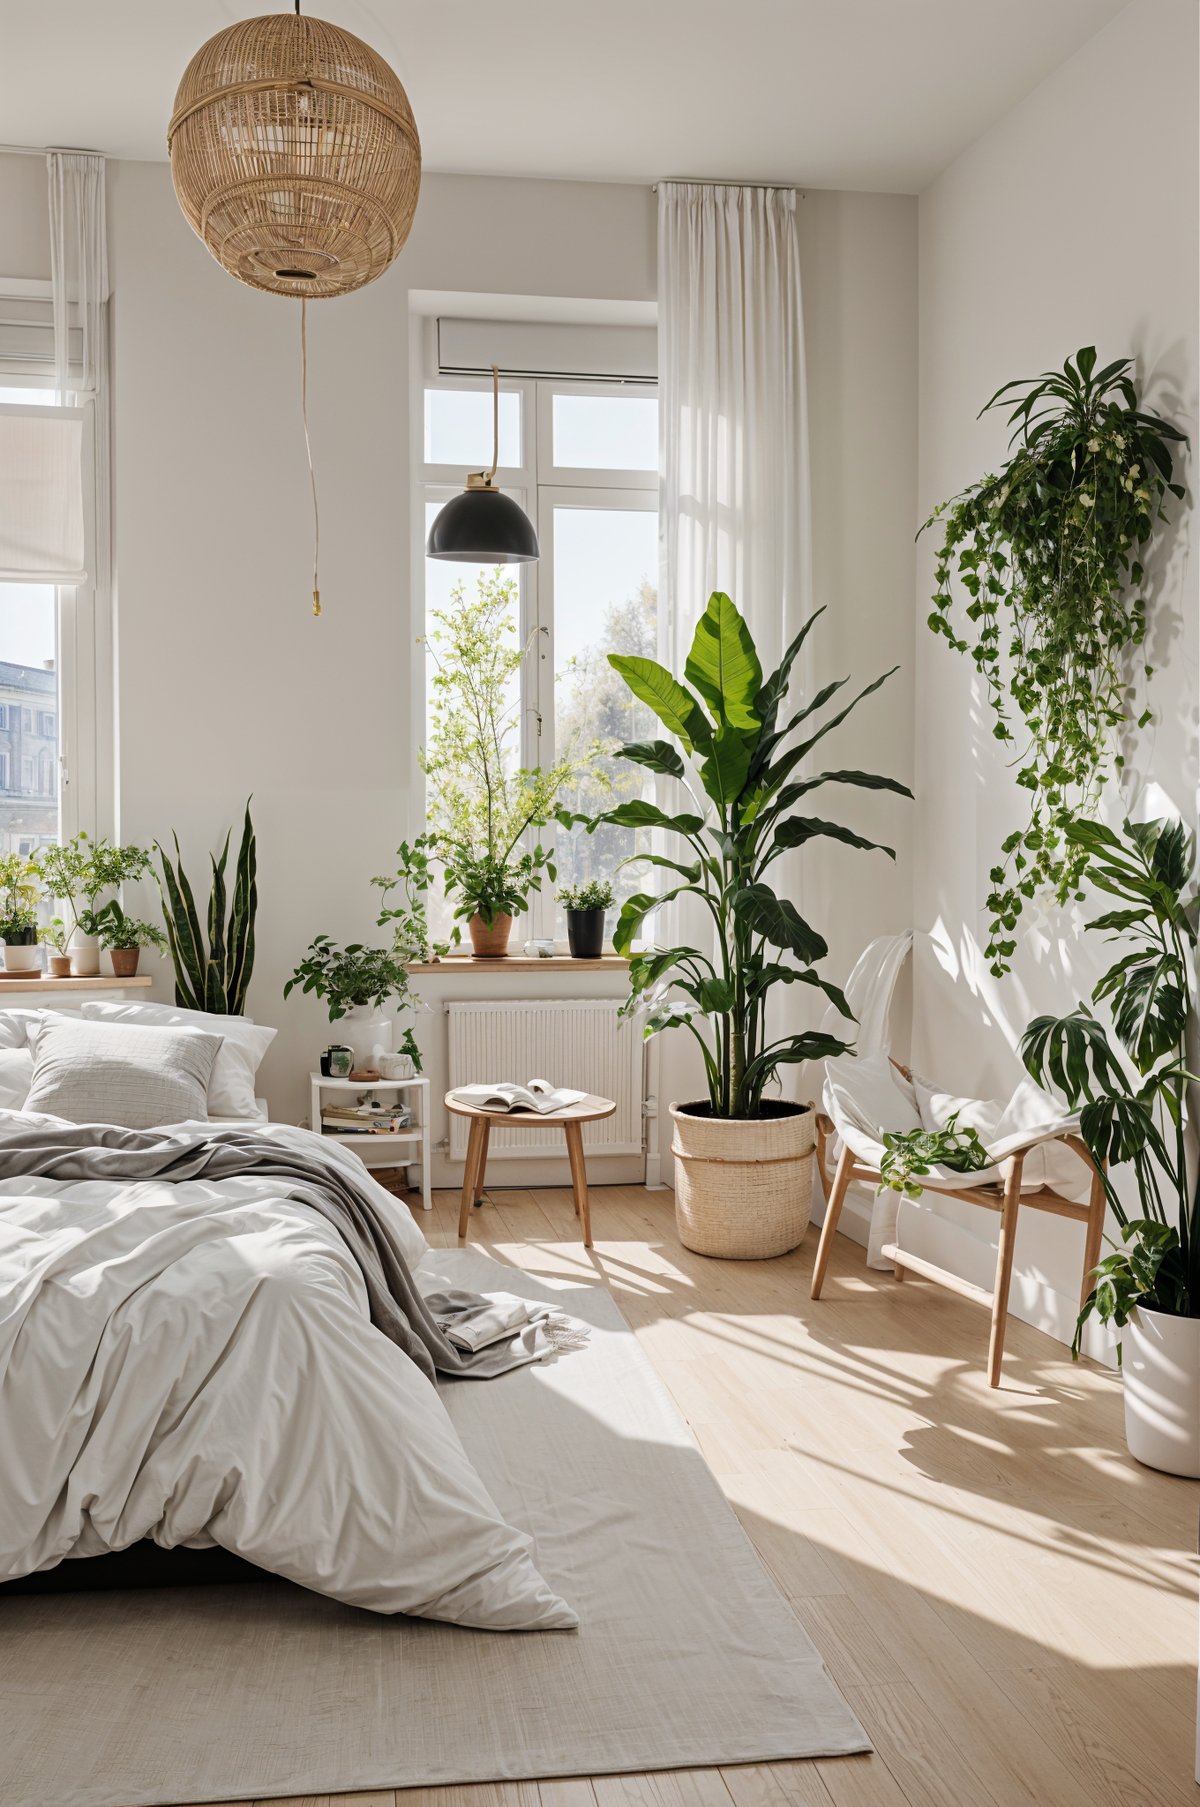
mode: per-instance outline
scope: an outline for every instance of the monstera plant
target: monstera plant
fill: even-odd
[[[637,893],[623,905],[612,939],[617,950],[630,956],[631,994],[625,1009],[643,1015],[646,1036],[679,1027],[699,1045],[708,1084],[705,1099],[672,1105],[677,1161],[676,1203],[682,1240],[697,1252],[751,1257],[795,1247],[807,1227],[813,1133],[811,1109],[782,1099],[774,1090],[781,1068],[846,1051],[847,1041],[817,1030],[772,1025],[769,1002],[796,987],[833,1005],[853,1031],[845,996],[817,970],[828,950],[824,937],[771,882],[781,856],[824,837],[855,848],[894,852],[826,816],[807,813],[818,792],[845,787],[912,794],[893,778],[851,769],[812,770],[811,754],[891,673],[885,673],[832,713],[825,709],[849,681],[843,677],[789,706],[793,665],[821,610],[806,621],[775,670],[765,676],[750,629],[728,595],[716,591],[700,619],[681,681],[652,659],[613,654],[609,661],[633,692],[660,719],[670,738],[627,744],[619,753],[672,788],[678,806],[631,798],[586,821],[590,831],[601,823],[659,831],[675,848],[634,856],[672,876],[666,891]],[[704,930],[689,943],[637,947],[657,911],[685,899]]]

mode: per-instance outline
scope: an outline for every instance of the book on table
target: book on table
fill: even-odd
[[[513,1082],[493,1082],[460,1086],[451,1090],[448,1097],[456,1103],[476,1109],[499,1113],[513,1113],[530,1112],[547,1114],[582,1101],[586,1094],[576,1090],[555,1087],[542,1079],[532,1079],[523,1085]]]
[[[412,1112],[405,1108],[388,1109],[374,1100],[364,1105],[348,1106],[324,1105],[321,1115],[322,1127],[346,1133],[367,1133],[382,1134],[395,1133],[410,1128],[413,1123]]]

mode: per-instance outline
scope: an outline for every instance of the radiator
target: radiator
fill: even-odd
[[[618,1107],[611,1117],[583,1126],[584,1147],[595,1154],[640,1155],[643,1147],[643,1040],[639,1024],[619,1018],[616,998],[550,1001],[465,1001],[448,1003],[449,1086],[508,1080],[524,1083],[537,1076],[553,1084],[613,1099]],[[500,1116],[491,1131],[488,1160],[514,1157],[564,1157],[562,1128],[505,1130]],[[470,1127],[467,1119],[450,1115],[449,1159],[464,1161]]]

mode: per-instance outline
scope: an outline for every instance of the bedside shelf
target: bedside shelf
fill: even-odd
[[[422,1203],[425,1211],[432,1211],[431,1188],[430,1114],[429,1079],[424,1075],[412,1075],[404,1078],[369,1080],[327,1077],[318,1071],[310,1073],[310,1124],[314,1132],[342,1147],[348,1147],[361,1158],[364,1166],[407,1166],[420,1160]],[[405,1092],[416,1093],[419,1121],[407,1129],[374,1133],[335,1129],[322,1124],[322,1096],[328,1094],[365,1098],[377,1094]]]

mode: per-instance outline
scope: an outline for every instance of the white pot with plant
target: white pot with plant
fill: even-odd
[[[464,582],[454,585],[448,609],[435,612],[428,646],[435,667],[431,681],[431,732],[422,764],[429,782],[429,844],[443,863],[446,894],[454,900],[455,942],[466,922],[476,957],[505,956],[513,919],[524,911],[546,875],[553,883],[556,874],[552,853],[529,838],[555,817],[558,793],[586,765],[568,753],[548,768],[524,768],[518,761],[519,708],[514,698],[533,635],[522,644],[516,634],[517,588],[515,580],[499,571],[480,575],[475,596],[468,599]]]
[[[296,987],[325,1001],[330,1023],[338,1023],[340,1039],[354,1052],[356,1069],[379,1070],[379,1063],[393,1054],[396,1026],[395,1011],[417,1007],[404,961],[389,949],[368,947],[355,943],[339,949],[326,935],[317,935],[284,987],[285,1000]],[[421,1070],[420,1054],[410,1025],[402,1038],[401,1051],[412,1058],[416,1072]]]
[[[49,845],[38,850],[36,860],[44,894],[64,905],[63,921],[68,925],[66,946],[72,977],[98,977],[100,970],[100,934],[105,910],[100,898],[146,876],[151,870],[150,854],[134,845],[114,846],[104,839],[94,840],[82,831],[66,843]]]
[[[38,974],[42,969],[36,908],[38,893],[38,873],[36,865],[24,855],[9,853],[0,856],[0,939],[4,948],[4,972],[10,974]]]
[[[630,956],[631,995],[624,1009],[644,1014],[646,1036],[680,1026],[693,1036],[702,1051],[709,1096],[671,1105],[678,1231],[685,1246],[702,1254],[744,1259],[781,1255],[801,1242],[810,1219],[814,1130],[812,1107],[770,1095],[783,1067],[845,1052],[848,1043],[817,1032],[778,1033],[769,1025],[768,1002],[794,984],[817,990],[852,1022],[843,994],[814,970],[828,950],[824,938],[766,883],[770,867],[782,853],[823,835],[865,850],[880,845],[828,820],[797,814],[797,805],[813,790],[832,783],[910,794],[897,780],[850,770],[799,778],[800,763],[860,698],[817,727],[813,713],[840,686],[834,685],[780,722],[795,658],[816,616],[807,621],[775,671],[765,679],[751,633],[728,595],[716,592],[698,624],[682,683],[651,659],[610,654],[610,662],[636,696],[653,710],[673,738],[627,744],[621,756],[681,788],[689,803],[677,813],[635,798],[587,820],[589,833],[601,824],[661,831],[683,841],[677,857],[637,856],[675,873],[678,882],[662,896],[639,892],[624,904],[612,939],[618,952]],[[684,896],[695,900],[710,931],[703,945],[633,948],[649,917],[663,904]]]
[[[1089,881],[1121,904],[1091,921],[1087,927],[1121,937],[1126,952],[1093,989],[1092,1002],[1107,1004],[1119,1048],[1114,1048],[1105,1025],[1082,1003],[1068,1017],[1039,1017],[1028,1027],[1021,1047],[1026,1065],[1038,1082],[1057,1088],[1080,1113],[1080,1134],[1101,1171],[1119,1237],[1093,1274],[1094,1285],[1080,1313],[1072,1352],[1078,1357],[1085,1324],[1093,1316],[1120,1329],[1127,1444],[1136,1460],[1169,1473],[1200,1479],[1200,1190],[1188,1171],[1187,1090],[1191,1079],[1185,1041],[1193,1015],[1198,912],[1194,840],[1177,820],[1124,825],[1120,835],[1100,823],[1075,821],[1065,827],[1071,855],[1083,857]],[[1112,1170],[1128,1169],[1138,1192],[1138,1211],[1132,1216],[1113,1179]]]

